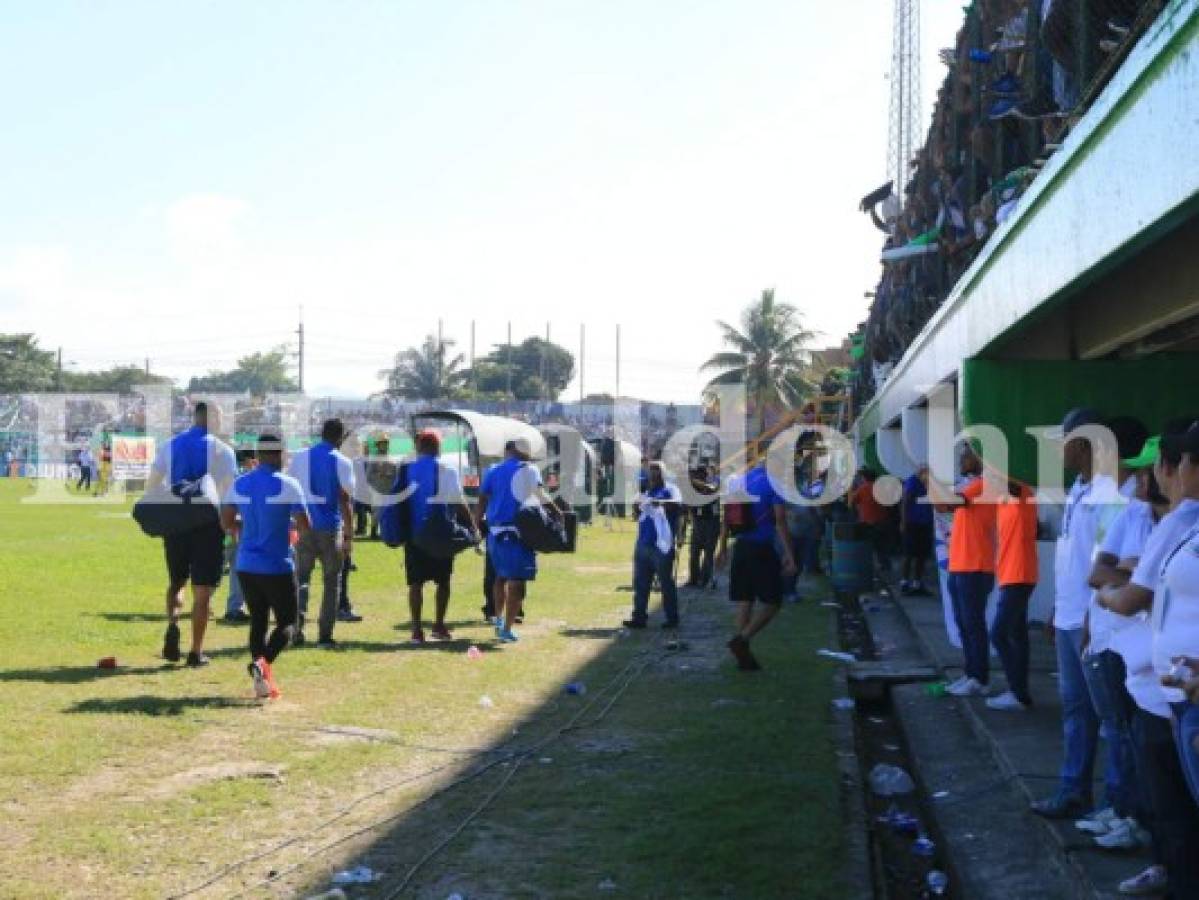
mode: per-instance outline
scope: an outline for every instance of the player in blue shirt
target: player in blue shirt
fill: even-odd
[[[517,514],[523,504],[531,499],[548,504],[539,471],[530,461],[531,447],[527,439],[518,437],[505,445],[505,459],[488,470],[482,482],[476,516],[481,516],[484,510],[488,527],[487,553],[495,568],[495,624],[497,637],[503,642],[514,642],[518,639],[511,626],[521,613],[527,582],[536,578],[536,555],[520,538],[515,525]]]
[[[436,431],[424,430],[417,434],[415,442],[418,458],[406,466],[408,486],[411,492],[408,504],[411,517],[411,534],[416,535],[430,514],[442,512],[445,504],[450,504],[454,515],[465,525],[474,527],[470,512],[464,502],[458,473],[440,461],[441,439]],[[452,634],[444,622],[450,598],[454,558],[435,558],[410,540],[405,546],[405,570],[412,624],[412,643],[419,644],[426,642],[422,625],[423,585],[431,580],[435,586],[435,621],[430,633],[433,640],[452,641]]]
[[[169,582],[166,594],[166,609],[168,621],[162,654],[168,661],[177,662],[181,659],[178,619],[183,606],[183,590],[190,579],[192,587],[192,645],[187,657],[187,665],[193,667],[206,666],[209,661],[202,648],[208,621],[211,598],[220,582],[224,560],[224,535],[218,521],[170,535],[163,539]],[[209,426],[219,427],[219,413],[214,407],[211,414],[206,403],[196,403],[193,413],[193,427],[175,436],[161,448],[152,465],[146,490],[152,490],[164,484],[173,489],[187,483],[196,483],[210,476],[220,497],[227,490],[236,474],[236,462],[233,449],[209,432]]]
[[[250,612],[249,642],[251,661],[248,667],[257,697],[262,699],[279,697],[279,691],[273,676],[272,663],[293,639],[298,615],[298,588],[290,545],[290,528],[293,521],[301,538],[309,532],[310,523],[299,481],[282,473],[282,443],[278,437],[264,434],[259,437],[257,447],[258,467],[235,480],[224,499],[221,514],[222,526],[227,533],[234,533],[240,519],[240,535],[234,569]],[[266,633],[272,612],[275,619],[275,627],[268,640]]]
[[[783,577],[795,574],[796,568],[790,546],[784,500],[773,487],[764,463],[757,463],[743,478],[730,481],[729,494],[735,502],[739,497],[752,502],[750,528],[738,535],[734,544],[730,572],[729,597],[736,606],[736,634],[727,644],[742,671],[751,671],[761,668],[750,650],[750,641],[777,615],[783,594]],[[722,567],[728,555],[729,522],[726,515],[721,532],[716,564]]]
[[[663,629],[675,629],[679,624],[677,589],[674,576],[674,567],[681,514],[681,494],[676,486],[665,481],[663,466],[660,462],[651,462],[648,466],[646,489],[634,504],[634,511],[639,520],[634,552],[633,599],[633,612],[631,618],[622,623],[629,629],[642,629],[646,627],[648,615],[648,604],[653,581],[656,575],[662,590],[664,620]]]
[[[296,635],[297,644],[304,642],[303,627],[307,609],[311,576],[318,559],[321,565],[323,590],[319,619],[318,647],[334,648],[333,629],[337,620],[342,566],[351,555],[353,532],[352,495],[354,488],[353,463],[338,450],[346,437],[346,428],[341,419],[333,418],[323,422],[320,442],[298,453],[293,457],[288,474],[296,478],[304,489],[306,502],[311,521],[311,530],[296,546],[297,574],[300,586],[300,627]]]

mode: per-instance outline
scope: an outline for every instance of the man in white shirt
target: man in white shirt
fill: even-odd
[[[1091,811],[1093,770],[1099,735],[1099,721],[1089,690],[1084,670],[1084,624],[1092,593],[1089,582],[1095,552],[1122,505],[1115,481],[1101,474],[1095,449],[1081,430],[1103,425],[1102,417],[1093,409],[1075,408],[1064,417],[1061,429],[1065,440],[1064,461],[1067,469],[1079,473],[1068,495],[1056,552],[1053,625],[1059,677],[1058,684],[1062,705],[1064,747],[1059,787],[1054,795],[1032,803],[1033,812],[1050,819],[1076,818]],[[1118,774],[1107,772],[1108,791],[1118,790]]]

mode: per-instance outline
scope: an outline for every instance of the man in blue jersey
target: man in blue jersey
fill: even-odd
[[[259,437],[257,448],[258,466],[235,480],[224,499],[221,514],[222,527],[230,535],[239,527],[240,534],[234,566],[234,577],[239,578],[245,602],[250,612],[249,642],[251,661],[248,668],[257,698],[274,699],[280,695],[272,667],[276,658],[292,641],[298,616],[298,590],[290,545],[290,527],[293,521],[302,539],[308,532],[310,524],[300,483],[282,472],[282,443],[278,437],[264,434]],[[268,640],[267,629],[272,613],[275,619],[275,627]]]
[[[649,600],[652,584],[656,576],[662,591],[664,620],[661,628],[673,629],[679,626],[678,598],[674,575],[675,547],[681,513],[681,495],[677,486],[666,482],[662,464],[656,461],[649,463],[646,489],[635,501],[634,512],[638,519],[638,529],[634,552],[633,585],[633,612],[631,618],[623,622],[624,627],[632,629],[643,629],[647,626]]]
[[[183,591],[189,580],[192,586],[192,645],[187,657],[187,665],[193,667],[206,666],[209,661],[202,648],[208,622],[210,602],[222,576],[224,535],[218,520],[207,524],[163,538],[169,583],[166,593],[166,609],[168,621],[162,654],[168,661],[177,662],[181,659],[178,619],[183,606]],[[210,423],[215,427],[219,425],[216,410],[210,412],[206,403],[196,403],[193,413],[193,427],[175,436],[161,448],[152,464],[147,489],[151,490],[165,484],[176,494],[185,486],[198,483],[210,476],[220,496],[226,491],[236,475],[236,462],[233,449],[209,432]]]
[[[304,641],[303,627],[307,611],[311,577],[317,562],[321,565],[323,591],[318,623],[318,646],[328,649],[334,648],[333,630],[337,619],[341,572],[344,561],[351,555],[353,531],[352,498],[354,479],[352,462],[338,450],[347,435],[343,421],[334,417],[323,423],[320,442],[294,455],[287,473],[298,480],[304,492],[312,529],[296,545],[296,564],[300,590],[300,626],[296,634],[296,644]]]
[[[425,429],[416,435],[415,444],[418,456],[406,469],[410,494],[408,502],[411,518],[411,534],[416,536],[430,515],[453,514],[467,527],[474,528],[470,512],[464,501],[458,473],[440,461],[441,440],[437,432]],[[453,557],[441,558],[433,556],[410,540],[405,546],[405,570],[412,624],[412,642],[419,645],[425,642],[422,620],[424,583],[432,581],[435,586],[435,619],[431,632],[433,640],[452,641],[452,635],[445,623],[450,595],[450,585],[453,569]]]
[[[488,470],[482,482],[476,514],[480,519],[484,511],[488,525],[487,553],[495,568],[495,624],[497,637],[506,644],[518,640],[511,627],[521,610],[528,582],[536,578],[536,556],[533,550],[523,543],[516,528],[516,516],[522,506],[532,498],[547,504],[539,471],[530,461],[531,445],[526,438],[518,438],[505,445],[505,459]]]
[[[739,533],[733,546],[729,588],[730,599],[736,606],[736,633],[727,645],[742,671],[754,671],[762,668],[750,650],[750,641],[777,615],[783,594],[783,577],[795,574],[796,568],[790,546],[784,499],[774,490],[764,462],[757,462],[742,479],[733,480],[729,486],[730,495],[736,502],[740,497],[751,504],[748,530]],[[716,565],[723,567],[728,555],[729,523],[726,515],[721,531]]]

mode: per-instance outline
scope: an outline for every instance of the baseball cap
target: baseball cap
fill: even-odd
[[[1051,438],[1060,439],[1066,438],[1074,431],[1086,426],[1103,424],[1103,416],[1095,409],[1088,407],[1075,407],[1065,414],[1059,427],[1055,429],[1049,429],[1047,433]]]
[[[1158,457],[1161,443],[1161,435],[1156,435],[1148,438],[1137,455],[1123,459],[1123,465],[1131,469],[1140,469],[1154,465]]]

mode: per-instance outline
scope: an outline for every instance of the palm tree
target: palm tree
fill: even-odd
[[[387,383],[383,393],[394,398],[429,400],[452,399],[460,393],[470,373],[463,368],[464,358],[461,353],[449,358],[447,351],[455,342],[448,340],[440,340],[429,334],[419,348],[413,347],[396,354],[394,367],[380,371],[379,376]]]
[[[760,298],[743,310],[739,329],[722,321],[717,322],[728,350],[714,354],[699,371],[717,373],[704,388],[709,395],[722,385],[744,385],[747,397],[757,414],[759,434],[765,430],[765,410],[772,405],[796,405],[813,390],[807,375],[811,359],[809,345],[817,335],[804,327],[800,312],[788,303],[776,303],[773,289],[763,290]]]

